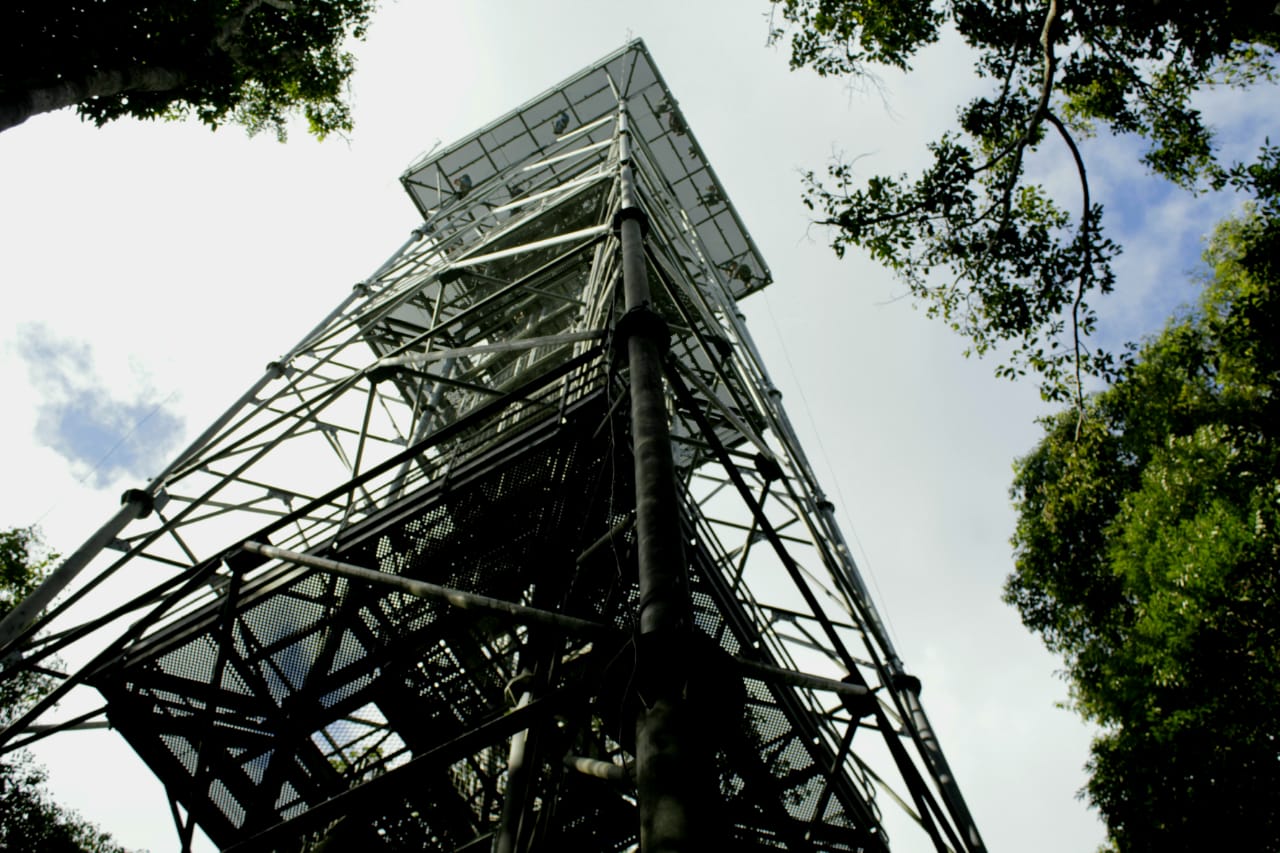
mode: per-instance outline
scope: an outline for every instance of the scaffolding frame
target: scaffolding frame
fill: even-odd
[[[619,851],[635,846],[634,744],[606,704],[634,709],[650,673],[618,664],[637,654],[634,484],[627,473],[633,435],[625,417],[631,371],[622,355],[622,211],[643,212],[643,263],[667,346],[662,359],[679,531],[687,560],[692,672],[713,687],[704,712],[739,734],[713,752],[725,830],[747,849],[887,850],[880,795],[902,806],[938,850],[984,849],[919,700],[919,682],[905,672],[736,304],[772,278],[643,43],[635,41],[467,138],[411,166],[401,179],[424,219],[406,241],[146,487],[126,493],[121,510],[0,625],[1,678],[45,669],[56,654],[76,663],[49,695],[0,734],[4,752],[67,729],[113,724],[162,778],[184,850],[198,824],[225,850],[275,849],[335,837],[393,848],[532,850],[556,838]],[[58,720],[55,703],[97,690],[106,703]],[[489,536],[534,544],[465,544]]]

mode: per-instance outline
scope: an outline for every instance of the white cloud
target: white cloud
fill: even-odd
[[[96,366],[91,347],[86,342],[61,339],[44,324],[28,324],[19,328],[15,347],[19,357],[25,362],[30,382],[38,397],[35,408],[34,441],[53,450],[67,460],[80,479],[95,487],[111,486],[126,476],[142,482],[161,466],[174,449],[183,429],[183,421],[168,408],[171,399],[162,399],[146,379],[135,375],[125,388],[106,382]]]

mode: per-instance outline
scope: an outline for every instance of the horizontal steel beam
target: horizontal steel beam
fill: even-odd
[[[839,680],[786,669],[741,658],[735,656],[733,659],[743,674],[765,681],[835,693],[840,696],[855,699],[859,699],[869,696],[872,692],[868,687]]]
[[[390,366],[402,366],[419,367],[431,362],[486,353],[529,350],[533,348],[587,340],[597,340],[604,337],[604,332],[597,330],[587,330],[546,336],[525,338],[516,338],[503,342],[437,350],[418,353],[408,353],[380,358],[369,370]]]
[[[261,556],[321,570],[353,579],[384,585],[417,597],[442,600],[458,608],[508,615],[526,623],[550,626],[581,634],[596,635],[615,632],[614,628],[584,619],[459,590],[330,559],[301,553],[251,541],[243,543],[242,547],[245,551]]]

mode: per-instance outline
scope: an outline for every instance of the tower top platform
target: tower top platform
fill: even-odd
[[[680,202],[712,265],[724,272],[733,296],[738,299],[772,282],[770,272],[642,41],[636,40],[443,150],[429,152],[408,168],[400,179],[428,223],[468,213],[454,202],[511,166],[523,164],[529,172],[551,169],[562,179],[570,172],[580,173],[607,159],[619,103],[625,102],[632,134]],[[506,187],[512,203],[528,193],[529,185]]]

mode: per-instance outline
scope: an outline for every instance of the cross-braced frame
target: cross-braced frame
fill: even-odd
[[[456,145],[410,168],[402,180],[425,218],[404,244],[149,485],[127,494],[123,509],[0,628],[6,676],[47,666],[56,654],[76,664],[51,694],[2,734],[8,750],[66,728],[109,721],[163,780],[184,847],[197,824],[223,849],[291,849],[327,838],[391,849],[632,849],[637,843],[633,721],[652,673],[637,666],[635,496],[618,224],[628,168],[645,222],[644,267],[667,347],[662,361],[690,625],[688,694],[717,803],[705,816],[744,849],[888,850],[882,807],[903,808],[938,849],[983,849],[918,700],[919,684],[903,670],[745,326],[736,301],[769,284],[770,275],[642,44],[637,41]],[[58,718],[57,701],[97,695],[87,710]]]

